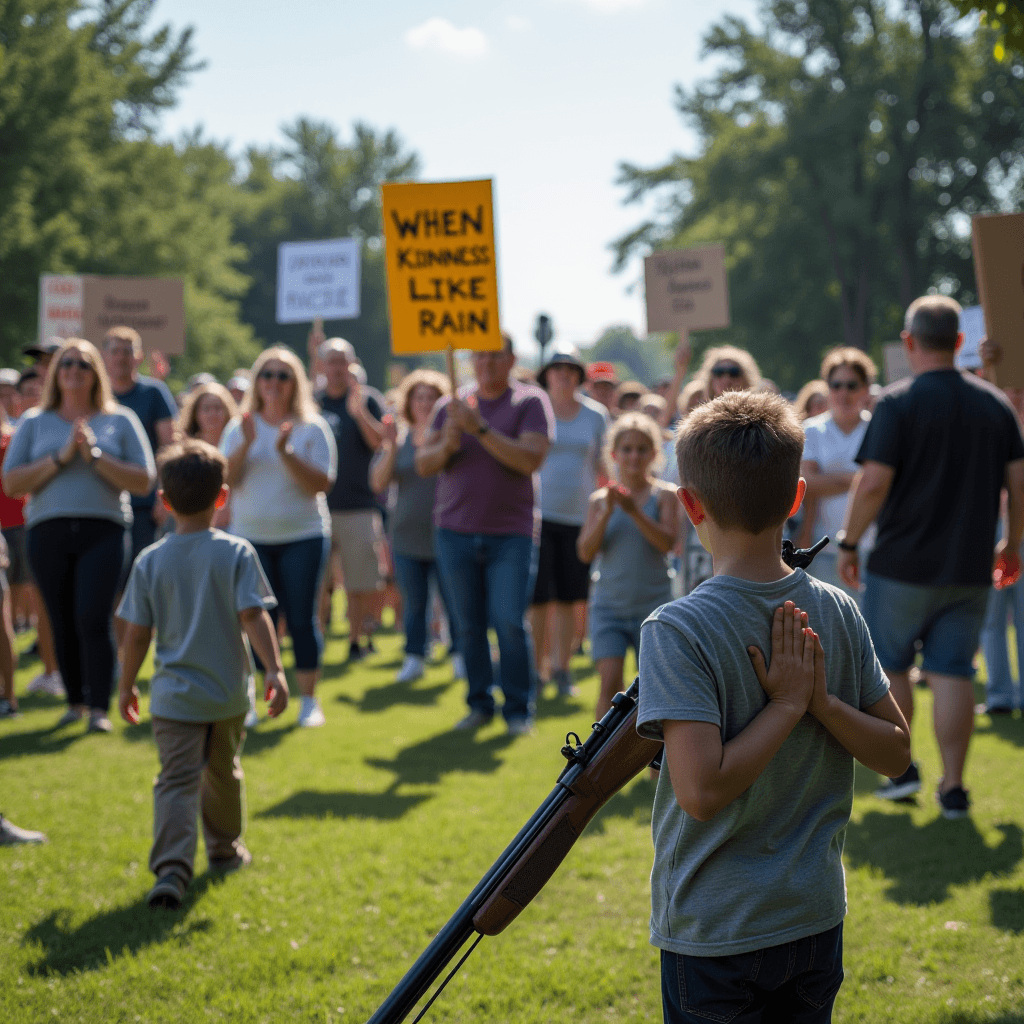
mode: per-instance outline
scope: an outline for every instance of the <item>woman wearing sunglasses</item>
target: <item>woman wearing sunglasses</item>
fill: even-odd
[[[3,464],[4,491],[11,497],[30,496],[26,511],[28,557],[51,620],[58,663],[70,706],[57,725],[64,726],[80,720],[89,711],[89,732],[110,732],[111,724],[107,715],[115,662],[112,613],[127,556],[132,515],[129,495],[145,495],[152,489],[156,476],[152,450],[138,418],[129,410],[116,404],[100,353],[89,341],[70,338],[53,358],[48,369],[39,407],[24,414]]]
[[[325,493],[331,489],[337,473],[337,451],[332,431],[319,414],[305,370],[296,355],[286,347],[274,347],[262,352],[252,368],[253,385],[242,400],[241,416],[234,418],[225,430],[219,446],[228,458],[228,482],[231,487],[231,531],[252,543],[279,604],[269,611],[276,625],[279,612],[283,612],[293,644],[296,678],[301,697],[298,725],[310,727],[324,725],[324,714],[315,696],[324,642],[316,612],[316,601],[329,551],[330,522]]]
[[[697,379],[702,381],[708,401],[730,391],[755,390],[761,385],[762,377],[758,366],[751,353],[733,346],[720,346],[708,350],[704,355],[701,366],[697,373]]]

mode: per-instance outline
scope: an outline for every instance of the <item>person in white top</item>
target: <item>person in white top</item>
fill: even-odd
[[[805,441],[801,472],[807,483],[804,520],[798,538],[798,546],[806,546],[823,536],[831,537],[833,543],[817,556],[808,572],[823,581],[840,587],[859,601],[859,594],[841,581],[836,567],[838,550],[835,546],[836,533],[843,527],[851,483],[858,468],[855,459],[871,417],[865,408],[877,372],[874,362],[861,350],[850,347],[839,347],[827,353],[821,366],[821,377],[828,385],[829,411],[804,421]],[[869,549],[873,539],[866,534],[861,546]]]
[[[301,695],[299,726],[320,726],[325,721],[315,694],[324,643],[315,608],[329,549],[330,523],[325,494],[331,488],[337,474],[337,451],[332,431],[318,413],[303,365],[289,348],[276,347],[263,351],[252,368],[253,386],[243,399],[241,416],[231,420],[219,444],[228,459],[228,482],[232,489],[230,531],[252,543],[279,604],[271,613],[276,626],[278,609],[283,610],[293,643],[297,685]]]

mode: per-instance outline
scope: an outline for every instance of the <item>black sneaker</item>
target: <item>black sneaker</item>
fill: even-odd
[[[0,699],[0,719],[11,719],[20,717],[20,712],[5,698]]]
[[[900,776],[888,779],[884,784],[875,791],[875,795],[883,799],[894,800],[902,800],[909,797],[921,789],[921,779],[917,765],[912,762],[907,770]]]
[[[954,787],[944,793],[936,791],[936,799],[939,804],[944,818],[953,820],[967,817],[969,813],[970,801],[968,794],[962,787]]]
[[[351,641],[348,656],[346,660],[349,663],[353,663],[361,661],[366,654],[357,641]]]

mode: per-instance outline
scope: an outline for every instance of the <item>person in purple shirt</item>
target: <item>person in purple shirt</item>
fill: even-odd
[[[535,693],[534,661],[525,619],[536,570],[536,552],[533,474],[541,467],[554,435],[555,421],[549,399],[543,389],[509,379],[515,360],[511,336],[504,334],[502,350],[473,353],[474,384],[461,388],[457,396],[438,400],[430,431],[416,454],[416,471],[424,476],[438,474],[434,513],[436,559],[449,589],[468,680],[469,714],[454,726],[459,730],[474,730],[488,724],[494,716],[493,677],[487,630],[490,624],[497,633],[504,718],[510,735],[524,735],[531,731]]]

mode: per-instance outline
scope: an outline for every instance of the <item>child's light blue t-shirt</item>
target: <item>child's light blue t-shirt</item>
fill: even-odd
[[[250,650],[237,616],[245,609],[256,607],[271,608],[277,603],[250,542],[215,529],[190,533],[169,535],[142,551],[133,566],[117,615],[126,621],[145,627],[156,627],[156,646],[149,709],[153,716],[188,722],[217,721],[243,714],[248,710],[248,683],[253,671]]]
[[[654,802],[651,943],[670,952],[706,957],[744,953],[823,932],[841,923],[846,911],[845,879],[841,857],[853,800],[854,760],[811,715],[805,715],[751,788],[704,823],[685,813],[675,799],[668,771],[662,770]],[[700,721],[719,726],[723,744],[743,730],[768,702],[747,655],[748,646],[758,646],[770,663],[772,616],[787,599],[808,613],[810,626],[819,634],[824,649],[828,692],[862,710],[882,699],[889,688],[860,611],[848,595],[797,570],[780,581],[761,584],[721,575],[706,581],[687,596],[660,607],[642,624],[638,733],[661,740],[663,721]]]

